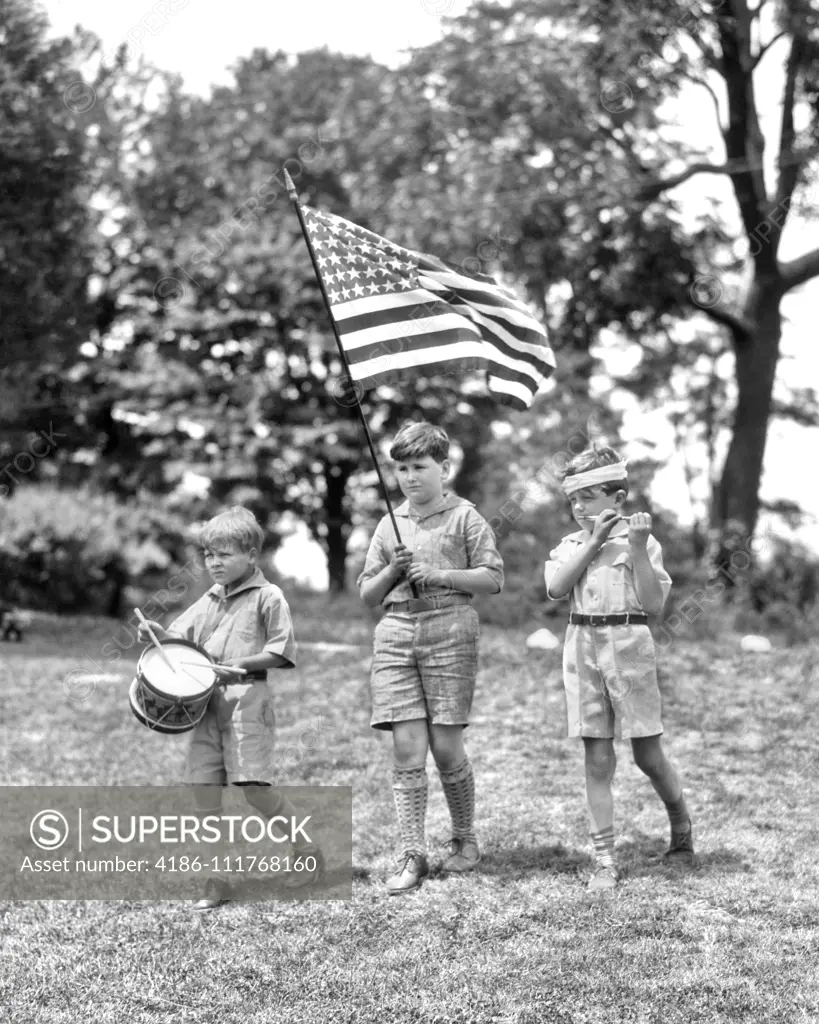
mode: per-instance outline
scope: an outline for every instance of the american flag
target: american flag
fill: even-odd
[[[406,249],[337,215],[301,207],[353,380],[368,388],[403,380],[411,373],[450,374],[485,372],[487,387],[502,402],[520,409],[529,407],[541,383],[553,373],[556,364],[543,327],[515,294],[488,276],[465,271],[429,255]]]

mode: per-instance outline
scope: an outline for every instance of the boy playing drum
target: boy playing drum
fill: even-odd
[[[210,800],[203,796],[208,790],[197,789],[201,812],[218,813],[222,803],[219,787],[229,784],[244,786],[246,801],[269,818],[281,815],[289,817],[296,812],[287,799],[265,779],[272,769],[275,728],[272,687],[267,681],[267,670],[294,668],[295,639],[288,605],[280,589],[267,580],[256,564],[263,544],[263,531],[251,511],[237,505],[206,522],[200,535],[207,570],[215,582],[211,589],[166,628],[150,620],[148,624],[160,640],[178,636],[202,646],[217,663],[246,670],[247,675],[223,677],[193,733],[188,755],[188,781],[195,786],[214,786]],[[226,882],[213,878],[205,897],[195,904],[195,910],[210,910],[224,901],[230,892]],[[316,870],[299,876],[304,883],[316,879],[323,870],[322,854],[314,844],[305,844],[299,836],[298,855],[315,857]],[[147,631],[140,625],[139,639],[148,640]]]

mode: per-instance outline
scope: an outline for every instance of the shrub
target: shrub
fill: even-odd
[[[70,490],[47,486],[20,487],[8,501],[0,502],[0,576],[3,601],[43,610],[117,614],[125,585],[129,580],[159,571],[170,574],[176,562],[185,557],[185,526],[154,503],[119,504],[112,496],[87,490]]]

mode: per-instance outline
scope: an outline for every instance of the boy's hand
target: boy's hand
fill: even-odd
[[[161,624],[153,620],[146,620],[147,624],[153,631],[158,640],[162,641],[168,638],[169,634]],[[142,642],[149,642],[150,638],[146,628],[141,622],[137,632],[137,639]]]
[[[450,586],[448,575],[446,571],[423,562],[412,563],[407,571],[407,576],[410,581],[416,584],[428,587],[443,586]]]
[[[390,562],[390,566],[395,576],[399,577],[403,575],[410,565],[412,558],[412,553],[408,550],[404,544],[397,544]]]
[[[604,509],[597,517],[592,533],[592,539],[597,545],[601,546],[607,540],[612,529],[622,518],[619,513],[612,509]]]
[[[652,523],[651,516],[646,513],[634,513],[630,519],[628,537],[630,548],[637,550],[645,550],[647,546],[647,540],[651,532]]]
[[[245,669],[239,665],[233,663],[240,659],[227,659],[214,668],[218,678],[234,679],[247,674]]]

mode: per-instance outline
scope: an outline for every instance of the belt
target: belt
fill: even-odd
[[[597,615],[588,615],[577,613],[569,613],[569,624],[592,626],[599,626],[639,624],[647,624],[649,618],[644,613],[620,613]]]
[[[453,594],[436,597],[410,599],[405,601],[394,602],[386,607],[386,613],[397,612],[404,612],[412,614],[458,605],[472,604],[472,595],[462,594]]]
[[[243,676],[231,676],[218,681],[218,685],[227,686],[267,680],[267,673],[264,669],[259,671],[249,672]]]

